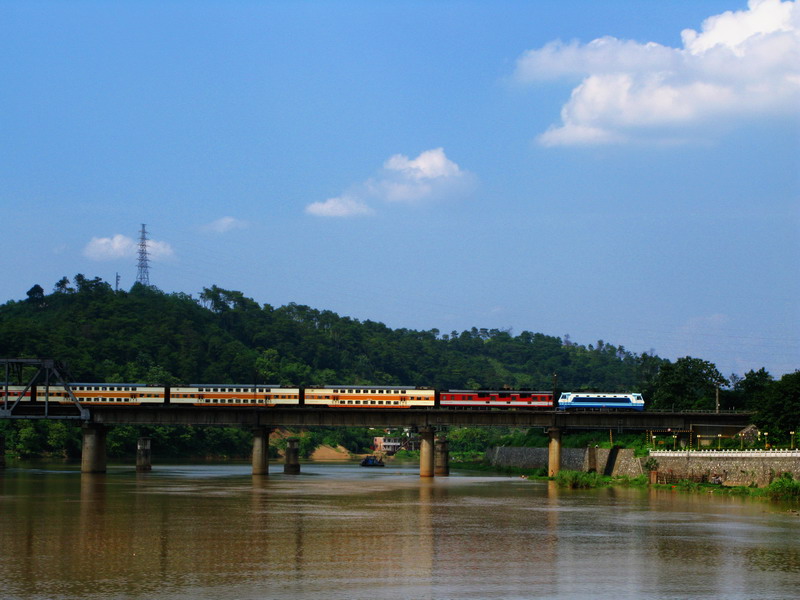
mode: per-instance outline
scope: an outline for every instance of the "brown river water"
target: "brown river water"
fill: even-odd
[[[354,464],[303,464],[300,476],[283,475],[281,465],[272,465],[269,478],[251,478],[248,465],[156,465],[150,474],[136,474],[130,466],[110,467],[107,475],[81,475],[75,466],[11,463],[0,477],[0,599],[289,599],[298,600],[598,598],[629,599],[660,598],[788,599],[800,597],[800,516],[789,506],[745,499],[623,488],[582,491],[559,490],[551,483],[458,471],[430,482],[420,480],[416,465],[368,469]]]

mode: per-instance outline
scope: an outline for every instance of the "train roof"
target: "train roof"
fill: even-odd
[[[448,393],[489,393],[493,394],[498,393],[527,394],[552,394],[551,390],[501,390],[494,390],[484,389],[476,390],[454,389],[443,390]]]
[[[160,385],[151,385],[140,383],[132,383],[116,382],[112,383],[104,382],[68,382],[68,386],[94,386],[117,387],[165,387]],[[49,385],[52,387],[59,384],[54,382]],[[42,384],[37,384],[41,386]]]
[[[571,396],[594,397],[609,397],[636,396],[640,396],[643,394],[636,392],[563,392],[562,395]]]
[[[206,387],[229,388],[280,388],[285,387],[278,384],[271,384],[267,383],[259,384],[219,383],[192,383],[187,386],[171,386],[174,387]],[[284,389],[297,389],[297,386],[289,386]]]
[[[376,385],[366,384],[362,385],[344,384],[339,385],[311,386],[313,387],[308,389],[378,389],[389,390],[400,389],[423,390],[430,390],[434,388],[410,386],[401,384],[391,385]]]

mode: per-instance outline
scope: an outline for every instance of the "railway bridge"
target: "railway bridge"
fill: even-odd
[[[233,426],[251,429],[253,433],[252,474],[267,474],[268,435],[276,426],[299,427],[328,426],[410,428],[418,432],[421,439],[420,476],[446,475],[448,459],[446,432],[448,427],[485,426],[540,427],[549,434],[549,475],[556,475],[560,469],[561,441],[562,433],[569,430],[652,431],[666,434],[672,432],[691,437],[697,436],[730,435],[749,424],[750,413],[703,413],[596,410],[573,411],[553,410],[504,410],[381,408],[324,408],[304,406],[252,408],[220,406],[206,407],[163,405],[117,406],[82,406],[77,415],[73,406],[43,406],[21,403],[11,413],[0,409],[0,417],[19,419],[75,419],[81,423],[83,433],[82,468],[83,472],[104,472],[106,467],[105,436],[108,428],[117,425],[166,425]]]
[[[449,473],[446,434],[447,427],[486,426],[541,427],[549,434],[549,475],[558,474],[561,462],[561,435],[566,430],[603,429],[613,431],[635,430],[680,433],[688,436],[727,434],[740,430],[749,423],[750,413],[702,413],[607,410],[477,409],[471,408],[393,408],[377,406],[353,406],[330,408],[318,405],[248,407],[231,405],[196,406],[185,404],[104,405],[81,403],[70,393],[73,403],[24,401],[22,392],[13,402],[5,391],[0,397],[0,419],[62,419],[80,422],[83,430],[82,472],[106,472],[106,431],[114,425],[169,425],[234,426],[252,429],[253,435],[252,469],[253,475],[266,475],[268,471],[268,439],[270,431],[277,426],[301,427],[328,426],[413,428],[421,436],[420,477],[430,477]],[[6,383],[10,380],[10,370],[37,369],[25,392],[38,380],[59,382],[68,389],[68,376],[61,362],[51,359],[3,359]],[[286,472],[300,472],[296,446],[289,446]],[[136,467],[149,468],[149,448],[142,444]],[[4,440],[0,439],[0,458],[4,453]]]

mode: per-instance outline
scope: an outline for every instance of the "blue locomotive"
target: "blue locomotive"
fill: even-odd
[[[561,394],[558,403],[558,408],[562,410],[571,409],[623,409],[644,410],[644,401],[642,395],[638,393],[598,393],[566,392]]]

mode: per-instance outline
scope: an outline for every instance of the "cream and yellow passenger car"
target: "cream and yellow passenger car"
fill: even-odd
[[[299,388],[286,388],[274,385],[216,384],[194,384],[187,387],[172,387],[169,391],[169,404],[188,404],[198,406],[206,406],[223,405],[231,407],[239,406],[246,407],[260,407],[280,405],[299,405],[301,394]]]
[[[343,385],[341,386],[329,386],[305,389],[305,404],[310,406],[317,405],[323,405],[332,407],[365,408],[394,408],[433,407],[435,403],[435,390],[428,388],[419,388],[408,386],[361,386]]]
[[[146,403],[163,403],[165,399],[165,389],[162,387],[131,383],[70,383],[69,387],[78,402],[82,404],[127,405],[138,405]],[[59,385],[48,386],[38,385],[36,389],[36,399],[40,402],[48,401],[63,403],[71,403],[72,399],[63,386]]]

